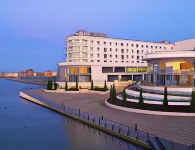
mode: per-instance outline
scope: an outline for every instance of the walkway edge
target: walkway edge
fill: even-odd
[[[107,99],[106,98],[105,103],[106,105],[111,108],[123,111],[134,113],[142,114],[151,115],[166,116],[182,116],[191,117],[195,117],[195,113],[186,113],[168,112],[154,111],[146,110],[136,109],[123,107],[111,104],[108,102],[107,103]]]
[[[133,138],[131,138],[127,136],[120,134],[116,132],[113,132],[112,130],[105,128],[101,126],[88,121],[83,119],[69,114],[54,108],[34,98],[22,92],[21,91],[19,96],[22,98],[34,103],[47,108],[52,110],[63,115],[71,118],[83,123],[92,127],[100,130],[107,133],[115,136],[122,139],[135,144],[143,147],[148,149],[152,148],[149,145],[142,142]]]

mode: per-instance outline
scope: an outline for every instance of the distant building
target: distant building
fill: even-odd
[[[28,69],[27,71],[26,69],[26,76],[29,77],[34,76],[33,70],[32,69]]]
[[[36,72],[35,71],[34,76],[44,76],[44,72]]]

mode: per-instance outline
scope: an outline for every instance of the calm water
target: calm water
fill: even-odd
[[[30,102],[23,99],[19,98],[19,91],[24,88],[35,86],[36,85],[32,85],[21,83],[0,79],[0,149],[3,150],[91,150],[89,149],[98,150],[136,150],[141,149],[119,139],[111,136],[82,124],[73,120],[67,118],[54,112]]]

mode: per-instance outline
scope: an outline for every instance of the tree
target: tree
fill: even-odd
[[[104,86],[104,91],[107,91],[108,89],[106,84],[106,80],[105,79]]]
[[[113,98],[112,100],[115,101],[116,97],[116,93],[115,84],[113,84],[112,94]]]
[[[93,86],[93,79],[91,82],[91,89],[92,91],[94,87]]]
[[[165,110],[169,109],[168,108],[168,104],[167,91],[167,87],[165,85],[164,92],[164,96],[163,105]]]
[[[113,103],[113,89],[111,84],[110,93],[110,102]]]
[[[140,93],[139,100],[140,109],[143,109],[144,105],[144,102],[142,93],[142,89],[140,89]]]
[[[123,106],[125,106],[126,102],[126,92],[124,88],[122,95],[123,95]]]
[[[69,90],[68,89],[68,84],[69,83],[65,82],[65,91]]]
[[[48,80],[47,86],[47,90],[52,90],[52,83],[53,85],[52,80],[50,77]]]
[[[192,91],[192,97],[190,105],[191,103],[191,107],[190,107],[192,112],[195,112],[195,91]]]
[[[50,79],[50,90],[54,89],[53,88],[53,82],[51,77]]]
[[[78,75],[76,75],[76,90],[79,90],[78,85]]]

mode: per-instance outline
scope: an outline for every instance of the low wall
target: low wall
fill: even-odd
[[[191,95],[192,89],[192,87],[186,88],[181,88],[167,87],[167,93],[170,94],[186,95],[189,95],[187,96]],[[149,92],[150,91],[154,92],[155,93],[164,93],[164,87],[150,86],[137,85],[138,88],[142,88],[144,90]]]
[[[195,117],[195,113],[191,113],[175,112],[169,112],[155,111],[145,110],[130,108],[123,107],[111,104],[105,100],[105,104],[109,107],[115,109],[128,112],[142,114],[152,115],[165,116],[183,116],[190,117],[188,116]]]
[[[107,94],[111,91],[109,90],[105,92],[97,91],[85,89],[81,89],[78,91],[66,91],[63,89],[52,90],[48,90],[44,89],[44,92],[51,93],[90,93],[103,94],[101,95]]]
[[[155,94],[145,93],[143,91],[143,98],[148,99],[155,100],[159,100],[163,101],[164,99],[164,95]],[[174,96],[169,95],[167,96],[168,100],[177,101],[183,101],[181,100],[191,101],[191,97]],[[135,97],[139,97],[140,93],[141,92],[130,90],[131,89],[127,89],[125,90],[127,95],[130,95]]]
[[[114,131],[107,128],[103,127],[102,126],[88,121],[76,116],[68,114],[68,113],[62,111],[52,107],[44,103],[43,103],[36,99],[22,92],[20,92],[20,97],[21,97],[27,100],[42,106],[50,109],[56,112],[68,117],[76,120],[92,127],[107,133],[122,139],[135,144],[138,145],[139,145],[147,149],[152,149],[150,148],[152,147],[147,144],[141,141],[134,138],[130,137],[127,136]]]

